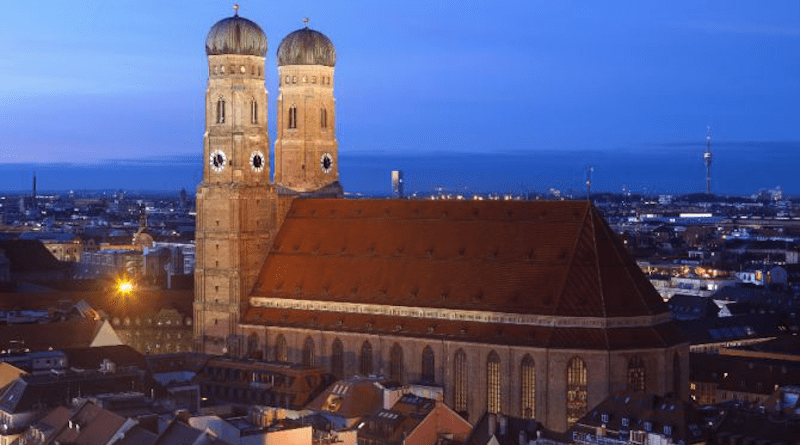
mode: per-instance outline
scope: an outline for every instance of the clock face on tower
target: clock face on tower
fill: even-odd
[[[322,169],[324,173],[329,173],[332,171],[333,163],[333,159],[331,154],[330,153],[326,153],[321,156],[320,164]]]
[[[226,161],[226,157],[224,153],[220,150],[215,150],[217,151],[212,152],[210,156],[210,161],[211,167],[214,171],[219,172],[223,171],[225,167]]]
[[[250,161],[251,167],[254,172],[260,172],[264,169],[265,163],[265,159],[263,154],[259,151],[254,151],[250,157]]]

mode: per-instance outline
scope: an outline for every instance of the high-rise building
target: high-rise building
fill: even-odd
[[[395,170],[391,172],[392,193],[394,197],[399,198],[404,198],[404,176],[402,171]]]

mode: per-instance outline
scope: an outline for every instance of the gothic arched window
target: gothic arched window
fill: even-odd
[[[535,415],[535,380],[536,376],[535,371],[535,364],[533,358],[529,355],[526,354],[521,363],[521,370],[520,374],[521,378],[521,413],[523,418],[532,419]]]
[[[217,103],[216,118],[216,124],[220,124],[225,122],[225,100],[222,98],[220,98]]]
[[[638,355],[630,358],[628,365],[627,380],[627,391],[645,391],[645,368],[643,360]]]
[[[344,359],[344,350],[342,342],[337,338],[332,342],[331,368],[331,372],[338,379],[343,379]]]
[[[315,366],[315,345],[313,340],[310,336],[305,339],[303,350],[303,354],[302,356],[303,364],[309,366]]]
[[[367,376],[373,373],[373,366],[372,347],[369,341],[365,341],[362,345],[360,357],[360,371],[361,375]]]
[[[326,129],[327,127],[327,111],[325,108],[321,108],[320,113],[320,124],[321,128]]]
[[[683,390],[681,380],[681,366],[679,354],[675,351],[673,359],[673,391],[676,396],[680,399],[683,395]]]
[[[501,409],[501,401],[500,397],[501,393],[500,382],[500,359],[498,355],[495,351],[491,351],[488,357],[486,370],[487,374],[487,412],[492,413],[499,413]]]
[[[403,373],[404,369],[403,360],[403,352],[402,348],[399,344],[395,343],[392,347],[390,351],[390,374],[389,376],[390,380],[399,383],[403,383]]]
[[[297,127],[297,107],[294,105],[289,108],[288,115],[288,128],[291,129],[296,129]]]
[[[258,106],[257,102],[254,98],[251,102],[251,124],[257,124],[258,122]]]
[[[567,371],[567,395],[566,399],[567,417],[567,426],[570,427],[580,419],[587,412],[587,401],[588,397],[587,390],[587,383],[588,377],[586,364],[580,357],[574,357],[568,362]]]
[[[255,333],[251,333],[248,337],[247,346],[248,356],[254,359],[258,352],[258,335]]]
[[[421,379],[423,383],[431,383],[435,382],[435,356],[433,351],[430,346],[426,346],[423,350],[422,355],[422,368]]]
[[[275,349],[275,360],[279,362],[288,362],[288,348],[286,340],[283,334],[279,334],[276,338]]]
[[[454,407],[455,411],[462,413],[467,411],[467,360],[466,355],[462,349],[460,349],[455,353],[454,364]]]

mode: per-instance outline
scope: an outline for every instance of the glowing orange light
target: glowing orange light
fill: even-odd
[[[121,277],[116,280],[116,294],[121,297],[127,297],[136,289],[132,280],[126,277]]]

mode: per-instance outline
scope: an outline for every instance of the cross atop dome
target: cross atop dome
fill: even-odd
[[[239,4],[234,4],[233,7],[234,11],[234,15],[237,16],[238,16],[238,12],[240,7],[239,8]]]

